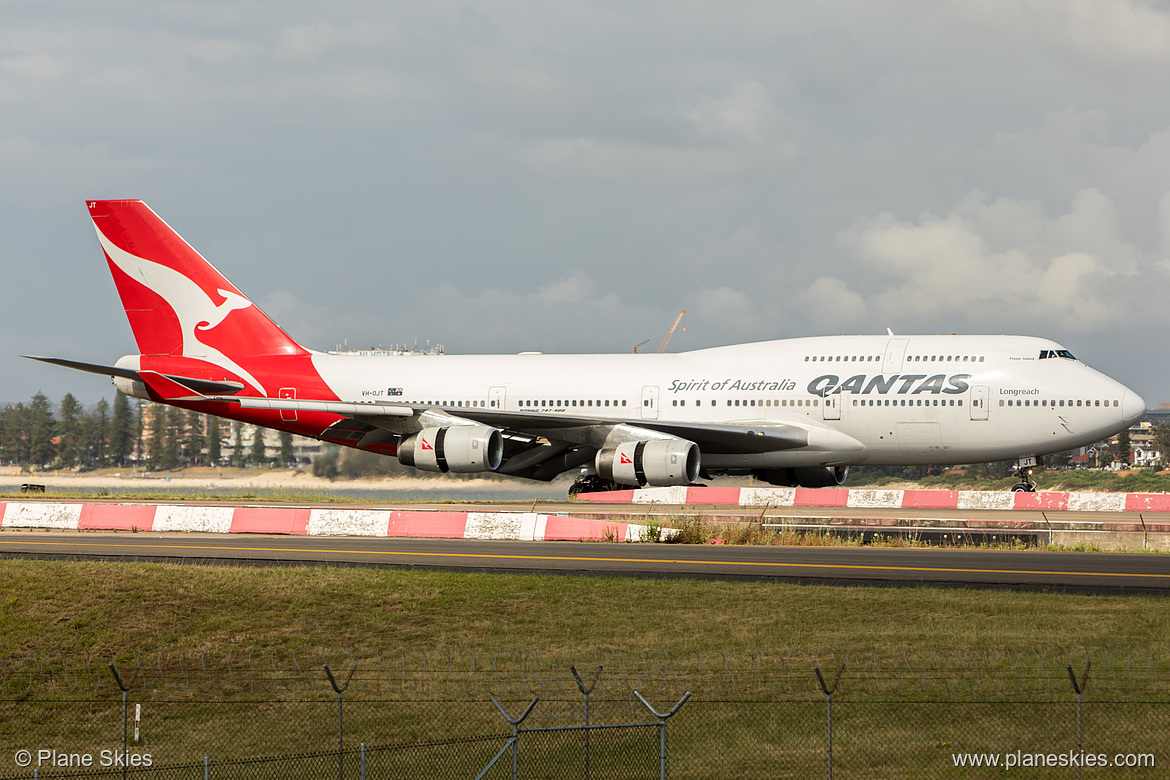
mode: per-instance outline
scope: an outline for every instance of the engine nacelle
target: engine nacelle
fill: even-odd
[[[424,470],[431,471],[463,473],[493,471],[501,465],[503,453],[502,433],[497,429],[480,425],[469,425],[425,429],[404,439],[398,446],[398,458],[402,464]]]
[[[689,485],[697,480],[700,467],[700,452],[698,446],[691,442],[680,439],[628,442],[599,450],[595,462],[597,474],[602,478],[619,484],[643,486],[662,486]]]
[[[753,471],[753,476],[774,485],[789,487],[804,487],[809,488],[832,487],[843,484],[847,476],[848,467],[838,466],[815,467],[805,467],[761,470]]]
[[[140,381],[123,377],[115,376],[112,379],[114,385],[117,390],[128,396],[146,400],[152,400],[144,383]]]
[[[139,380],[116,376],[111,378],[117,390],[128,396],[146,400],[152,400],[147,390],[145,383]],[[116,367],[137,371],[141,369],[141,355],[127,355],[118,359],[115,364]]]

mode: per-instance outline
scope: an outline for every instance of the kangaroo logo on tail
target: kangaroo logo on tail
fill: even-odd
[[[265,395],[267,391],[259,381],[225,354],[199,339],[198,334],[215,329],[233,311],[253,307],[252,302],[236,292],[220,289],[216,290],[225,300],[218,304],[197,284],[182,274],[164,265],[134,255],[116,246],[95,226],[100,243],[110,260],[129,277],[142,284],[163,299],[172,310],[179,321],[182,340],[182,356],[212,363],[245,379]]]

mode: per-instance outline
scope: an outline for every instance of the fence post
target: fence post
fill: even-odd
[[[1085,669],[1079,682],[1070,664],[1067,669],[1076,697],[1076,717],[1077,747],[1078,755],[1083,754],[1082,729],[1082,695],[1085,688],[1091,663],[1091,659],[1086,659]],[[1078,780],[1082,777],[1082,768],[1079,761],[1076,768]]]
[[[539,700],[539,696],[534,697],[522,714],[517,718],[512,718],[504,709],[497,699],[492,695],[491,701],[506,720],[512,727],[513,735],[510,741],[512,747],[513,759],[512,780],[518,779],[518,744],[519,726],[529,715]],[[476,780],[480,780],[496,762],[504,750],[500,751],[477,777]]]
[[[366,780],[366,757],[365,742],[360,743],[360,776],[361,780]]]
[[[827,758],[828,780],[832,780],[832,770],[833,766],[832,755],[832,697],[835,692],[846,664],[842,663],[831,685],[826,687],[821,671],[818,666],[813,668],[821,688],[827,698]]]
[[[204,768],[204,780],[210,780],[210,765],[209,756],[205,756],[203,764]]]
[[[339,686],[327,664],[323,667],[331,685],[338,696],[338,746],[339,752],[338,779],[343,780],[344,773],[343,736],[343,695],[356,669],[356,662],[345,678],[344,683]]]
[[[578,686],[584,697],[585,752],[585,780],[590,780],[590,762],[589,697],[602,673],[602,666],[598,666],[596,674],[587,686],[583,682],[574,665],[570,665],[570,670]]]
[[[692,691],[687,691],[668,713],[662,713],[655,709],[642,695],[639,690],[635,689],[634,693],[642,703],[659,721],[660,753],[660,780],[665,780],[666,776],[666,720],[678,712],[681,707],[692,695]]]
[[[120,676],[114,663],[110,662],[109,667],[122,693],[122,726],[123,724],[122,735],[122,778],[125,780],[127,775],[128,753],[127,739],[128,697],[129,686],[124,683]]]

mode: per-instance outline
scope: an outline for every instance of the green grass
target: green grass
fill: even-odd
[[[564,666],[570,658],[587,678],[601,662],[609,675],[648,669],[640,683],[659,706],[670,706],[685,684],[697,691],[668,727],[670,777],[801,777],[824,765],[824,704],[810,671],[817,662],[831,675],[847,649],[854,650],[834,712],[835,761],[842,777],[940,776],[953,751],[1066,750],[1074,731],[1072,699],[1060,649],[1037,665],[1028,648],[1110,645],[1121,650],[1111,668],[1094,648],[1094,672],[1109,686],[1115,709],[1086,714],[1086,740],[1102,750],[1165,752],[1169,707],[1150,698],[1149,685],[1127,694],[1125,648],[1161,645],[1170,634],[1170,600],[1161,598],[919,589],[847,588],[760,583],[624,579],[337,568],[261,568],[133,563],[0,560],[0,657],[38,655],[49,672],[53,650],[94,652],[93,675],[105,687],[95,696],[90,681],[71,694],[0,703],[0,743],[7,751],[44,744],[63,750],[92,751],[119,743],[122,704],[99,651],[126,648],[208,648],[218,684],[183,688],[173,673],[167,686],[131,692],[131,704],[143,702],[145,750],[160,764],[321,751],[336,747],[336,702],[311,663],[305,668],[318,679],[313,691],[282,687],[242,694],[227,684],[227,648],[341,648],[334,670],[345,670],[345,647],[367,660],[374,648],[433,651],[425,668],[419,654],[411,655],[391,697],[355,692],[345,701],[346,745],[380,745],[506,734],[509,729],[487,699],[490,689],[517,689],[504,703],[516,714],[528,702],[531,680],[554,675],[566,685],[545,691],[529,725],[579,724],[579,695]],[[474,776],[501,744],[501,739],[464,746],[414,748],[370,755],[379,776]],[[653,776],[657,766],[657,734],[594,734],[594,766],[624,767],[613,776]],[[579,734],[555,737],[526,736],[524,777],[581,775]],[[458,670],[477,669],[484,685],[435,695],[426,685],[442,677],[444,657]],[[324,757],[252,770],[269,776],[320,777],[334,772],[334,759]],[[594,706],[594,723],[648,720],[635,704],[619,696]],[[1003,659],[1023,658],[1027,690],[994,684],[1017,679]],[[683,680],[652,671],[668,653]],[[1165,699],[1165,658],[1158,656],[1155,687]],[[772,691],[768,698],[751,686],[730,688],[730,678],[754,681]],[[964,650],[992,649],[989,663]],[[754,655],[768,660],[759,669],[741,662]],[[349,757],[346,773],[356,775],[356,757]]]
[[[801,586],[787,584],[462,573],[317,567],[265,568],[102,562],[69,562],[0,560],[0,654],[86,648],[244,646],[416,647],[464,652],[595,647],[637,650],[754,652],[779,647],[856,647],[900,651],[921,648],[1019,647],[1053,644],[1160,644],[1170,635],[1170,600],[1159,598],[897,588]]]

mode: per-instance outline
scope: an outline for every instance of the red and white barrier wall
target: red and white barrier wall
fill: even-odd
[[[571,541],[590,539],[640,542],[647,527],[643,525],[530,513],[487,512],[483,513],[379,510],[375,509],[244,506],[207,506],[148,504],[17,502],[0,503],[0,528],[35,528],[40,529],[170,531],[218,533],[251,533],[304,535],[351,535],[355,536],[457,538],[539,541]]]
[[[579,494],[577,499],[602,503],[692,505],[800,507],[817,507],[1009,510],[1054,510],[1117,512],[1170,512],[1170,494],[1059,492],[1014,493],[1005,491],[903,490],[824,488],[772,488],[688,487],[682,486]]]

